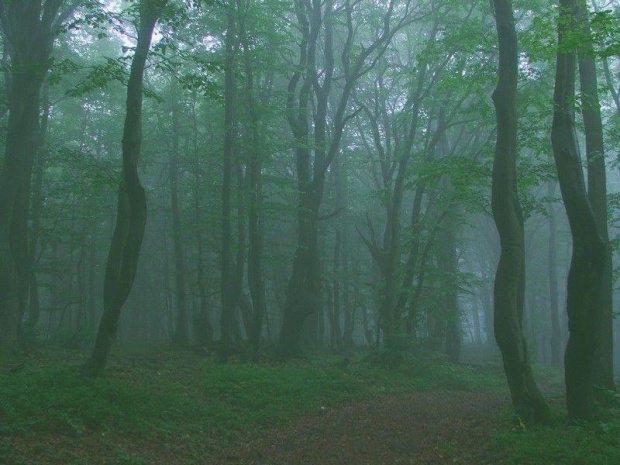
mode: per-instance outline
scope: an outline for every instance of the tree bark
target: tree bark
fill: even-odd
[[[573,243],[573,248],[568,277],[567,300],[567,310],[569,322],[569,337],[565,354],[565,373],[568,413],[570,418],[575,420],[590,419],[596,416],[597,410],[594,402],[593,379],[598,326],[600,319],[599,307],[606,260],[607,246],[598,229],[596,219],[587,194],[575,132],[573,103],[575,95],[576,57],[575,49],[568,49],[567,39],[575,32],[576,0],[561,0],[558,24],[558,46],[554,98],[554,111],[551,138],[561,191],[569,222]]]
[[[221,297],[222,305],[220,322],[221,330],[221,337],[219,351],[220,361],[228,358],[231,347],[231,341],[235,316],[236,303],[238,296],[234,295],[235,291],[233,270],[232,247],[232,232],[231,209],[233,158],[235,134],[234,108],[235,98],[235,54],[236,28],[234,12],[229,10],[227,21],[226,44],[225,88],[224,145],[223,159],[224,157],[222,195],[222,228]]]
[[[202,181],[200,161],[200,155],[198,147],[198,122],[196,116],[195,105],[192,109],[194,164],[194,170],[195,182],[193,191],[195,231],[197,247],[196,266],[197,264],[197,282],[199,293],[199,309],[198,313],[194,315],[194,331],[196,342],[201,346],[211,350],[213,344],[213,327],[211,321],[211,312],[209,301],[205,269],[205,251],[203,233],[203,219],[201,214],[200,195],[202,188]]]
[[[497,141],[493,168],[492,189],[492,207],[493,215],[500,238],[501,252],[495,280],[494,293],[494,333],[501,353],[514,408],[525,423],[536,423],[547,420],[549,413],[545,402],[534,380],[522,326],[525,283],[525,260],[523,216],[518,196],[516,167],[517,147],[517,125],[516,102],[518,75],[518,53],[514,14],[511,0],[493,0],[499,45],[499,60],[498,83],[493,95],[497,122]]]
[[[174,338],[175,345],[182,348],[189,347],[189,326],[187,305],[186,282],[185,248],[182,222],[179,204],[179,177],[180,151],[179,142],[180,134],[177,83],[173,81],[171,88],[172,108],[172,145],[169,155],[169,184],[172,220],[174,254],[177,314],[177,323]]]
[[[46,141],[49,123],[50,110],[49,91],[49,82],[45,81],[42,91],[42,97],[43,109],[39,134],[37,157],[35,161],[33,185],[32,191],[31,228],[29,240],[29,259],[28,268],[30,277],[29,284],[28,318],[25,325],[33,329],[37,324],[40,316],[40,303],[37,278],[37,263],[38,259],[37,255],[40,237],[41,221],[41,215],[43,207],[43,179],[45,164]]]
[[[250,55],[251,51],[244,20],[240,25],[239,30],[240,42],[243,49],[243,56],[246,84],[246,101],[250,123],[250,137],[251,141],[249,175],[249,200],[248,225],[249,233],[248,266],[247,276],[252,302],[252,312],[249,336],[250,355],[254,360],[258,360],[264,319],[266,314],[266,298],[262,260],[264,244],[263,220],[261,211],[262,191],[262,141],[260,129],[260,120],[257,106],[254,73]],[[238,0],[238,6],[241,11],[241,2]]]
[[[548,205],[549,209],[549,233],[548,256],[549,303],[551,327],[550,348],[552,366],[556,367],[560,367],[562,363],[561,356],[561,345],[562,341],[560,324],[559,305],[559,297],[557,271],[557,227],[556,210],[552,198],[555,191],[555,184],[549,181],[548,186],[547,195],[549,199]]]
[[[168,0],[142,0],[140,4],[140,16],[136,49],[131,65],[127,91],[126,115],[122,143],[122,177],[119,188],[116,224],[109,252],[104,281],[104,309],[93,351],[89,360],[83,368],[83,375],[90,377],[97,377],[105,367],[112,344],[117,334],[119,318],[122,308],[130,293],[135,277],[145,229],[147,212],[145,191],[140,182],[138,168],[142,138],[142,108],[144,71],[156,22]]]
[[[599,233],[606,245],[605,262],[600,292],[599,315],[593,373],[593,382],[596,387],[615,391],[613,367],[613,275],[612,249],[609,240],[607,206],[607,185],[603,128],[598,90],[597,72],[593,47],[586,0],[577,0],[577,13],[583,36],[587,41],[583,43],[578,52],[578,61],[581,95],[581,110],[584,124],[586,145],[588,195]]]
[[[341,55],[344,74],[342,86],[331,125],[331,138],[327,138],[327,110],[334,77],[334,36],[333,31],[336,9],[333,0],[327,0],[324,5],[317,1],[297,0],[295,10],[302,35],[299,66],[288,84],[287,117],[295,139],[298,189],[298,239],[287,291],[279,348],[282,357],[301,355],[300,338],[305,320],[321,308],[320,264],[318,242],[318,217],[323,195],[326,173],[338,153],[344,129],[350,117],[346,113],[351,95],[358,79],[374,67],[385,51],[392,37],[406,22],[406,17],[401,18],[396,26],[391,23],[394,14],[395,0],[390,0],[383,21],[384,27],[380,35],[367,47],[363,47],[356,57],[351,56],[357,27],[352,24],[353,3],[345,2],[342,11],[346,18],[347,33]],[[319,74],[316,61],[319,35],[324,26],[324,61]],[[316,99],[314,118],[314,144],[310,144],[308,115],[313,95]],[[312,145],[314,150],[308,149]]]
[[[447,313],[446,330],[446,341],[445,352],[453,363],[458,363],[460,359],[462,344],[462,326],[461,315],[458,304],[458,265],[455,223],[454,221],[449,221],[443,233],[443,241],[445,255],[442,259],[444,271],[448,279],[448,284],[445,294],[445,308]]]
[[[6,139],[5,157],[0,176],[0,356],[9,355],[16,350],[21,316],[26,309],[29,281],[28,218],[31,184],[34,161],[39,145],[40,128],[39,124],[40,92],[49,68],[58,26],[57,22],[62,0],[48,0],[44,2],[34,2],[0,1],[0,22],[5,42],[8,46],[11,63],[8,82],[9,115]]]

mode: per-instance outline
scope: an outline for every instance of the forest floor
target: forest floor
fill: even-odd
[[[492,434],[507,426],[498,412],[506,409],[508,401],[505,395],[476,392],[432,391],[404,397],[390,397],[362,402],[305,416],[292,422],[284,428],[278,428],[250,441],[245,441],[225,450],[208,463],[221,464],[272,464],[276,465],[327,464],[375,465],[379,464],[493,464],[502,462],[500,453],[489,448],[489,442]]]
[[[454,365],[434,356],[409,357],[396,366],[388,367],[360,355],[344,364],[342,357],[315,355],[303,361],[284,363],[271,359],[255,365],[236,361],[224,365],[190,353],[165,353],[114,357],[104,376],[94,381],[81,379],[78,369],[84,358],[47,350],[44,355],[33,353],[24,363],[13,367],[0,367],[0,465],[64,464],[223,464],[309,464],[582,464],[599,465],[620,463],[620,420],[581,425],[568,425],[562,412],[561,375],[538,369],[536,375],[557,412],[557,421],[551,426],[524,430],[513,417],[500,365]]]

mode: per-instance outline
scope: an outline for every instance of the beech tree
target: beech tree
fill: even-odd
[[[518,48],[513,6],[511,1],[495,0],[494,5],[499,45],[499,60],[498,83],[493,95],[497,121],[497,139],[493,170],[492,202],[493,216],[500,236],[501,252],[494,285],[494,321],[495,337],[500,349],[514,407],[518,415],[527,423],[535,423],[548,420],[548,409],[534,380],[522,325],[525,287],[525,260],[523,214],[518,195],[516,166],[517,150],[517,125],[516,102],[518,78]]]
[[[0,178],[0,354],[6,354],[14,350],[17,343],[19,327],[27,305],[31,272],[28,247],[28,217],[33,169],[36,155],[40,145],[40,116],[41,90],[51,64],[54,43],[64,23],[78,3],[59,0],[28,2],[0,1],[0,24],[6,49],[10,58],[10,70],[6,75],[9,117],[6,140],[5,157]]]
[[[138,170],[142,138],[142,108],[144,72],[155,26],[168,0],[141,0],[138,8],[137,43],[132,61],[127,89],[127,103],[122,145],[122,178],[119,185],[117,216],[105,274],[103,313],[97,334],[97,338],[90,359],[83,368],[83,372],[86,376],[95,377],[105,368],[110,350],[117,332],[119,317],[123,306],[128,297],[135,279],[145,229],[147,210],[145,191],[139,179]]]

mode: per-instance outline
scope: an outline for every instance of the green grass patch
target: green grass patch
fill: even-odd
[[[538,465],[542,464],[557,465],[606,465],[620,463],[620,419],[614,419],[609,421],[569,425],[565,418],[560,418],[556,425],[541,427],[534,427],[524,431],[510,431],[499,434],[494,437],[491,445],[503,458],[506,465]]]
[[[145,366],[135,362],[130,366],[117,364],[102,377],[94,381],[81,379],[76,365],[56,362],[31,365],[18,374],[0,376],[0,432],[7,434],[33,434],[44,430],[79,436],[90,431],[115,430],[121,432],[166,434],[199,432],[212,432],[227,438],[250,427],[273,425],[322,406],[332,406],[377,395],[404,394],[424,389],[475,390],[504,388],[503,376],[496,370],[488,372],[479,367],[456,366],[437,360],[405,360],[396,367],[389,368],[373,363],[355,360],[346,368],[338,367],[339,357],[314,357],[304,362],[256,365],[239,363],[219,364],[207,360],[179,357]]]

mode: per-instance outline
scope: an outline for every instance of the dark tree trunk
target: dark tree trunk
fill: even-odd
[[[600,312],[599,307],[608,246],[599,233],[596,219],[588,199],[574,127],[574,108],[576,65],[576,54],[567,43],[575,29],[576,4],[574,0],[560,0],[560,18],[558,22],[558,47],[554,99],[554,112],[551,138],[561,191],[569,222],[573,243],[573,249],[569,271],[567,293],[567,309],[570,333],[565,354],[565,372],[568,414],[574,420],[593,418],[596,414],[593,389],[594,385],[593,374]]]
[[[309,130],[308,112],[315,68],[317,41],[320,25],[320,6],[318,12],[319,20],[316,19],[317,11],[306,11],[310,7],[304,2],[297,2],[296,13],[302,33],[302,41],[300,45],[300,70],[295,73],[289,82],[287,106],[288,119],[296,144],[296,159],[298,192],[297,245],[287,289],[279,343],[280,354],[284,357],[299,356],[301,352],[300,343],[303,327],[307,317],[321,308],[317,235],[317,219],[320,199],[313,185],[310,169]],[[319,123],[318,134],[325,125],[318,116],[315,120]],[[326,79],[326,85],[331,85],[331,81]],[[324,150],[324,146],[318,146],[318,150]],[[296,90],[301,80],[301,88]],[[321,105],[325,105],[325,97]]]
[[[32,192],[31,227],[29,242],[29,262],[28,264],[30,277],[29,280],[29,305],[28,318],[26,324],[28,327],[33,328],[37,325],[40,315],[40,303],[37,276],[37,263],[38,259],[37,255],[41,229],[41,217],[43,206],[43,177],[45,166],[46,140],[48,130],[50,110],[49,91],[49,82],[46,81],[43,87],[43,93],[42,97],[43,105],[43,109],[39,134],[37,158],[35,161],[34,178],[34,182]]]
[[[98,244],[96,228],[93,228],[90,240],[89,265],[88,278],[88,332],[93,334],[96,329],[97,308],[96,283],[97,248]]]
[[[287,104],[287,117],[295,139],[298,189],[298,240],[287,290],[279,348],[281,354],[284,358],[301,354],[300,339],[304,322],[321,308],[320,264],[318,242],[318,217],[323,195],[326,173],[338,153],[343,133],[349,118],[346,113],[351,95],[357,80],[373,68],[385,51],[392,37],[407,21],[400,21],[394,28],[391,24],[395,3],[391,0],[383,19],[384,28],[377,38],[354,57],[352,51],[356,28],[352,23],[354,3],[346,2],[343,7],[348,32],[341,55],[344,73],[341,91],[335,107],[335,113],[332,121],[329,142],[327,135],[327,112],[332,88],[335,65],[333,46],[334,42],[333,31],[335,8],[334,1],[319,2],[306,0],[295,3],[295,11],[302,34],[299,66],[289,82]],[[315,99],[314,128],[314,144],[310,144],[308,115],[313,95]],[[324,62],[319,73],[316,61],[319,35],[323,27],[323,46]]]
[[[444,271],[448,279],[448,284],[445,294],[445,308],[447,313],[446,330],[446,341],[445,352],[453,363],[458,363],[460,359],[462,343],[462,327],[461,316],[458,304],[458,264],[456,238],[454,221],[449,221],[443,234],[443,242],[445,254],[442,258]]]
[[[94,348],[90,358],[82,370],[85,375],[91,377],[97,377],[105,367],[112,344],[117,334],[119,318],[122,308],[130,293],[135,277],[145,229],[147,211],[145,192],[138,175],[138,167],[142,138],[142,106],[144,71],[149,51],[154,27],[168,0],[142,0],[140,4],[140,16],[136,49],[132,60],[127,90],[127,103],[122,145],[122,177],[119,188],[116,224],[108,257],[104,283],[104,308]]]
[[[555,367],[560,367],[562,363],[561,356],[561,346],[562,340],[560,324],[558,280],[557,275],[557,223],[555,206],[551,200],[555,192],[555,187],[554,183],[549,182],[548,186],[547,195],[550,199],[548,203],[549,207],[549,234],[548,257],[549,302],[550,307],[551,334],[550,341],[551,364]]]
[[[169,155],[169,185],[171,204],[174,254],[177,314],[177,323],[174,338],[175,345],[182,348],[189,346],[189,326],[187,305],[185,251],[183,228],[179,203],[179,187],[180,153],[179,141],[180,137],[178,92],[176,81],[173,81],[171,90],[172,106],[172,145]]]
[[[518,53],[512,0],[494,0],[499,47],[499,75],[498,84],[493,95],[497,122],[497,140],[493,170],[492,191],[492,209],[501,244],[501,253],[495,280],[494,293],[494,330],[496,340],[500,348],[514,408],[524,422],[535,423],[547,420],[549,413],[544,400],[534,380],[522,326],[525,283],[525,261],[523,217],[517,190],[516,158],[517,154],[517,127],[516,100],[518,76]]]
[[[592,43],[589,41],[584,43],[579,51],[579,71],[581,94],[581,106],[585,132],[586,146],[588,196],[600,235],[606,245],[605,261],[601,285],[596,345],[593,370],[593,381],[595,386],[609,390],[615,390],[613,367],[613,275],[612,249],[609,240],[607,206],[607,185],[603,129],[598,91],[597,71]],[[578,20],[582,28],[583,37],[590,39],[591,33],[588,16],[589,11],[585,0],[577,0]]]
[[[249,171],[240,161],[235,167],[236,178],[237,182],[236,196],[237,210],[236,222],[237,230],[237,250],[235,262],[233,281],[233,295],[235,299],[233,331],[231,334],[231,340],[239,349],[243,342],[242,326],[246,336],[251,332],[252,310],[252,303],[244,291],[244,284],[246,273],[246,265],[248,249],[247,244],[247,205],[248,191]]]
[[[224,160],[222,194],[222,232],[221,273],[221,297],[222,305],[220,322],[221,336],[219,351],[219,357],[222,361],[227,359],[230,351],[235,319],[236,301],[233,268],[231,204],[232,192],[233,157],[235,134],[234,107],[235,99],[235,59],[236,25],[233,11],[229,11],[227,20],[225,82],[224,150],[223,155]]]
[[[336,232],[336,236],[334,248],[334,277],[332,289],[332,309],[331,318],[332,340],[332,347],[336,352],[341,352],[343,348],[343,337],[341,329],[342,299],[341,274],[342,242],[342,232],[339,228]]]
[[[247,276],[252,302],[252,313],[248,336],[250,349],[250,355],[254,360],[258,360],[264,319],[266,314],[266,300],[262,261],[264,237],[261,208],[262,194],[262,142],[257,104],[254,75],[250,56],[251,50],[245,27],[245,20],[239,26],[240,42],[243,48],[244,70],[245,70],[247,107],[250,123],[250,131],[251,141],[249,175],[249,198],[248,227],[249,233],[248,266]],[[241,2],[238,0],[238,6],[241,11]]]
[[[50,63],[59,20],[58,13],[63,0],[49,0],[42,2],[0,1],[0,21],[5,43],[10,43],[9,52],[11,63],[8,82],[9,113],[4,161],[0,175],[0,356],[12,353],[16,348],[20,317],[25,312],[30,281],[28,239],[28,218],[32,175],[35,156],[39,146],[39,126],[40,92]]]
[[[205,251],[203,233],[203,219],[201,214],[200,195],[202,188],[202,181],[200,161],[200,154],[198,148],[198,123],[194,106],[192,113],[194,153],[194,167],[195,183],[193,191],[195,229],[197,248],[197,282],[199,293],[199,311],[194,317],[194,332],[196,340],[200,346],[211,349],[213,345],[213,335],[214,331],[211,321],[211,309],[209,303],[208,292],[205,269]]]

